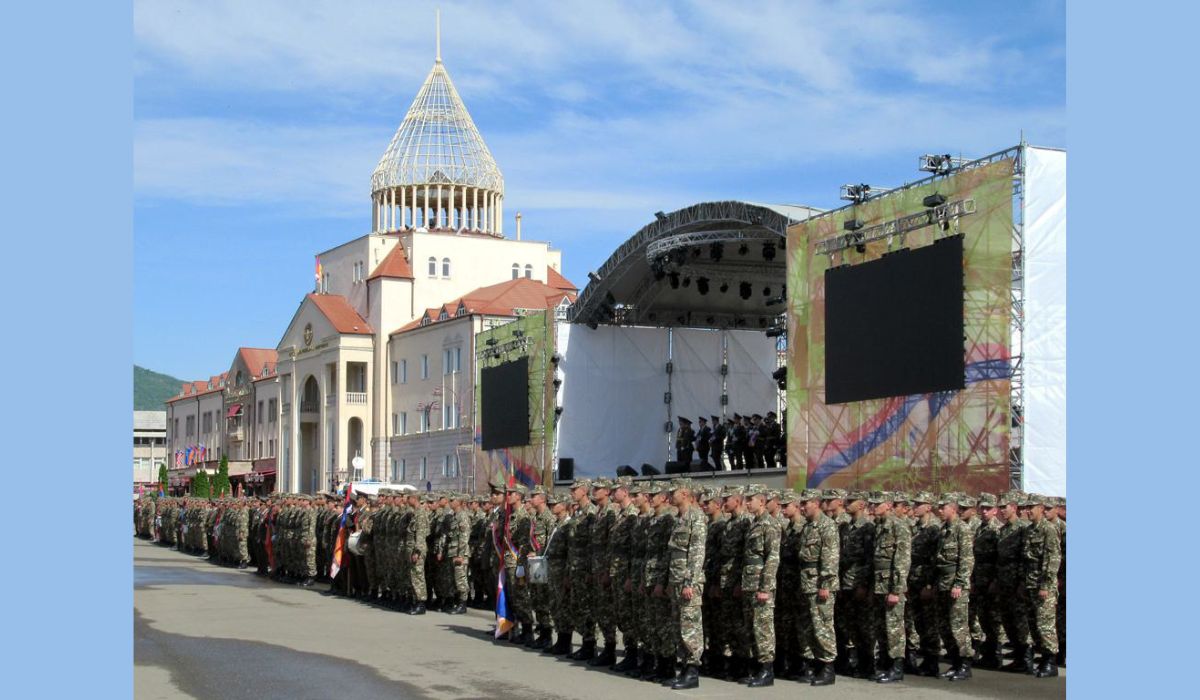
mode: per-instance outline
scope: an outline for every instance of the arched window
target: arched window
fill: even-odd
[[[431,277],[437,277],[437,261],[435,257],[429,257],[428,260],[428,275]]]
[[[526,264],[524,270],[524,277],[527,279],[532,279],[532,273],[533,269],[531,264]]]
[[[449,258],[442,258],[442,275],[445,279],[450,277],[451,265]]]
[[[520,268],[519,264],[515,263],[512,266],[512,279],[517,280],[520,275]]]

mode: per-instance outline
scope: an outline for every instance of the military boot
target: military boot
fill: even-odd
[[[917,675],[928,677],[938,677],[939,671],[938,657],[936,652],[925,653],[921,664],[917,668]]]
[[[624,658],[618,663],[613,666],[613,671],[624,673],[628,671],[632,668],[636,668],[638,661],[637,648],[636,644],[629,644],[625,650]]]
[[[425,602],[421,601],[417,601],[408,609],[407,614],[412,615],[424,615],[426,612]]]
[[[1035,676],[1038,678],[1054,677],[1058,676],[1058,668],[1055,657],[1049,654],[1044,654],[1041,659],[1037,667]]]
[[[526,647],[532,647],[534,644],[536,639],[532,625],[526,624],[523,627],[520,639],[520,643]]]
[[[949,665],[950,665],[949,669],[939,674],[940,678],[948,679],[956,674],[962,662],[962,658],[958,652],[953,652],[948,655]]]
[[[916,652],[912,649],[906,649],[905,655],[903,661],[903,668],[905,673],[917,675],[919,665],[918,665]]]
[[[671,686],[682,677],[684,667],[678,663],[676,659],[672,658],[668,669],[670,675],[659,682],[661,685],[669,687]]]
[[[813,678],[809,684],[813,686],[824,686],[835,684],[836,676],[832,664],[828,663],[820,663],[820,667],[814,674]]]
[[[640,664],[635,676],[633,672],[629,673],[631,677],[635,677],[644,680],[650,680],[654,675],[656,664],[656,658],[647,650],[643,650],[640,654]]]
[[[548,628],[543,628],[539,630],[538,636],[534,643],[532,648],[539,650],[543,650],[551,645],[551,630]],[[465,612],[465,606],[462,611]]]
[[[1066,666],[1066,658],[1065,647],[1062,647],[1058,653],[1055,658],[1055,662],[1057,666],[1064,667]]]
[[[890,683],[904,681],[904,664],[903,659],[898,658],[892,660],[890,668],[886,668],[882,674],[877,674],[874,680],[879,683]]]
[[[595,640],[585,640],[579,649],[568,655],[568,658],[579,661],[585,661],[590,659],[594,656],[596,643]]]
[[[758,670],[752,678],[747,682],[747,687],[755,688],[772,686],[774,682],[773,664],[758,663]]]
[[[615,649],[615,641],[606,641],[600,654],[599,654],[589,661],[589,665],[600,667],[610,667],[616,662]]]
[[[688,665],[680,677],[673,682],[670,687],[675,690],[692,689],[699,687],[699,667],[692,665]]]
[[[1017,673],[1035,673],[1035,669],[1033,665],[1033,649],[1027,645],[1018,645],[1014,651],[1014,660],[1010,663],[1003,666],[1000,670]]]
[[[853,677],[857,679],[870,679],[874,672],[874,665],[873,658],[867,650],[859,649],[856,655],[856,662],[854,665]]]
[[[756,660],[748,660],[744,668],[744,674],[737,679],[737,682],[741,684],[749,684],[758,674],[762,665]]]
[[[552,655],[559,656],[571,653],[571,635],[559,634],[557,640],[553,646],[549,648],[548,652]]]
[[[998,669],[1002,663],[997,653],[995,642],[990,640],[985,642],[981,645],[979,657],[975,663],[976,667],[988,669]]]
[[[972,678],[971,667],[971,660],[960,656],[956,667],[953,674],[947,678],[951,681],[960,681]]]

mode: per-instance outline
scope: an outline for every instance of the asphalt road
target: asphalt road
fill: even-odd
[[[841,677],[833,687],[817,688],[781,680],[773,687],[751,691],[738,684],[702,678],[699,690],[674,691],[503,643],[494,643],[484,635],[492,616],[476,609],[458,617],[435,613],[414,617],[322,593],[323,585],[308,589],[272,582],[247,571],[223,567],[137,539],[134,546],[135,696],[141,700],[185,698],[228,700],[275,698],[326,700],[344,695],[360,700],[386,699],[499,698],[540,699],[638,697],[728,697],[795,698],[797,693],[849,699],[891,697],[923,698],[1065,698],[1066,678],[1041,679],[981,670],[964,684],[917,677],[891,687]]]

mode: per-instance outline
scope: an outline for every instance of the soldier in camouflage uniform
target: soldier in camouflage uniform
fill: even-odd
[[[1040,496],[1029,496],[1030,524],[1025,530],[1022,550],[1025,604],[1028,617],[1028,624],[1036,652],[1041,654],[1034,674],[1039,678],[1057,676],[1058,637],[1056,630],[1056,609],[1058,598],[1058,577],[1061,560],[1061,547],[1058,530],[1045,516],[1044,512],[1048,498]]]
[[[776,604],[776,633],[777,655],[785,655],[784,677],[790,680],[799,679],[806,669],[801,657],[797,632],[799,595],[799,536],[806,521],[798,495],[792,490],[781,495],[780,502],[783,507],[784,522],[781,529],[780,556]]]
[[[445,563],[448,573],[446,587],[450,605],[443,606],[443,611],[452,614],[465,614],[469,590],[468,574],[470,519],[464,503],[465,498],[461,494],[453,493],[448,502],[451,512],[451,517],[446,529],[446,542],[444,552],[446,559]]]
[[[815,686],[832,685],[835,681],[833,663],[836,658],[836,637],[834,615],[834,597],[839,581],[839,538],[837,526],[832,518],[821,511],[820,491],[805,489],[800,496],[807,521],[798,539],[800,582],[798,617],[798,634],[801,656],[813,664],[810,684]]]
[[[427,588],[425,578],[425,561],[428,550],[428,540],[430,525],[430,511],[421,502],[420,496],[414,493],[409,496],[408,503],[412,513],[406,532],[402,554],[407,562],[408,579],[406,592],[411,603],[407,611],[409,615],[421,615],[426,613]]]
[[[728,517],[720,546],[718,568],[719,576],[719,590],[715,592],[719,597],[720,616],[717,625],[726,637],[730,651],[730,658],[726,670],[726,679],[739,680],[747,675],[752,651],[752,633],[746,607],[743,603],[742,577],[745,537],[750,525],[751,519],[744,506],[744,486],[728,486],[725,490],[725,511]]]
[[[644,561],[643,587],[647,594],[645,610],[646,620],[645,634],[647,647],[653,652],[655,663],[653,671],[643,675],[641,679],[653,682],[673,681],[674,677],[674,666],[677,643],[676,635],[671,629],[671,611],[669,594],[670,538],[678,512],[669,501],[669,491],[659,483],[646,487],[652,497],[651,503],[653,510],[647,533],[647,545]]]
[[[929,492],[919,492],[912,498],[912,553],[908,587],[910,594],[907,609],[911,611],[911,626],[907,630],[906,672],[931,677],[939,675],[937,662],[940,652],[934,567],[941,527],[941,523],[932,513],[934,498]],[[920,665],[916,665],[915,659],[917,651],[924,655]]]
[[[1030,642],[1024,590],[1023,564],[1025,530],[1029,523],[1020,517],[1019,506],[1022,495],[1016,492],[1008,492],[1000,497],[1002,523],[997,533],[997,579],[992,583],[993,599],[997,604],[1000,620],[1007,638],[1014,647],[1014,661],[1004,666],[1003,670],[1021,673],[1034,673],[1033,652]]]
[[[953,681],[970,679],[973,654],[968,617],[972,574],[974,566],[974,539],[970,527],[962,521],[958,514],[961,504],[969,501],[956,494],[946,494],[938,501],[939,513],[942,523],[935,560],[934,578],[937,591],[939,634],[952,666],[940,676]],[[938,663],[935,655],[933,663]]]
[[[904,609],[906,605],[909,569],[911,564],[911,532],[906,522],[893,513],[893,495],[883,492],[871,492],[869,499],[876,524],[872,560],[872,571],[876,634],[881,660],[878,672],[871,678],[880,684],[902,681],[904,677]]]
[[[603,639],[604,646],[601,652],[588,662],[593,666],[610,667],[615,664],[616,630],[616,592],[611,579],[610,569],[612,560],[610,543],[612,531],[616,529],[619,518],[619,507],[610,500],[612,482],[606,479],[596,479],[593,484],[592,493],[597,512],[592,523],[591,543],[592,567],[591,572],[592,610]]]
[[[568,526],[569,585],[570,589],[572,628],[580,634],[582,641],[581,647],[568,656],[573,660],[590,660],[595,654],[597,625],[592,607],[592,593],[595,582],[591,579],[592,555],[591,537],[597,509],[590,499],[592,482],[587,479],[576,479],[571,488],[571,495],[577,508]]]
[[[871,598],[873,588],[872,573],[875,525],[868,512],[866,492],[855,491],[848,494],[846,501],[846,511],[851,519],[840,539],[840,602],[835,610],[835,619],[844,621],[844,630],[853,648],[848,654],[847,669],[854,677],[862,679],[869,678],[873,672],[874,658],[875,625],[873,617],[874,609]]]
[[[552,608],[552,618],[557,638],[554,644],[545,648],[545,653],[559,655],[570,652],[572,629],[570,619],[570,591],[568,579],[569,571],[567,523],[569,519],[566,499],[552,492],[546,496],[554,518],[552,529],[545,550],[549,573]]]
[[[715,490],[703,489],[700,493],[700,503],[708,519],[706,531],[705,554],[705,584],[703,594],[702,618],[704,626],[703,632],[706,645],[702,667],[703,672],[711,677],[718,677],[723,673],[726,656],[728,650],[723,640],[725,636],[715,623],[719,615],[720,606],[719,557],[720,545],[727,519],[723,510],[724,503],[719,488]]]
[[[531,512],[529,523],[528,549],[524,552],[527,564],[530,556],[545,556],[546,548],[556,523],[556,519],[551,510],[547,501],[550,492],[546,487],[538,485],[531,492]],[[536,624],[537,636],[530,647],[539,650],[549,647],[552,642],[551,636],[553,631],[552,596],[549,583],[534,582],[531,578],[529,590],[531,610]]]
[[[640,678],[654,675],[656,664],[655,652],[652,644],[653,632],[649,624],[650,595],[645,585],[645,562],[649,549],[648,538],[653,516],[651,497],[658,485],[653,482],[636,484],[630,488],[634,504],[638,510],[633,529],[628,581],[631,591],[631,604],[635,627],[635,634],[638,644],[638,666],[627,669],[625,674],[633,678]]]
[[[638,509],[630,492],[632,481],[629,477],[621,477],[614,485],[612,498],[617,508],[617,517],[609,536],[610,563],[608,573],[614,596],[614,610],[617,626],[621,633],[624,650],[624,659],[613,667],[615,671],[625,672],[637,667],[639,660],[638,654],[639,638],[631,574],[634,532],[638,521]]]
[[[980,523],[975,534],[974,546],[975,564],[972,576],[972,594],[969,608],[978,627],[976,667],[995,669],[1000,667],[999,650],[999,620],[993,587],[998,577],[997,568],[999,522],[997,516],[997,497],[987,492],[978,494],[977,505]]]
[[[673,504],[679,513],[669,536],[668,586],[671,603],[672,632],[677,632],[678,638],[676,658],[681,670],[672,681],[670,687],[675,690],[696,688],[699,684],[699,668],[704,647],[702,607],[703,600],[706,533],[706,516],[694,500],[692,484],[688,480],[681,479],[671,482]]]
[[[1061,556],[1060,565],[1057,581],[1058,599],[1056,609],[1056,628],[1058,640],[1058,654],[1055,661],[1058,666],[1065,666],[1066,646],[1066,566],[1067,562],[1066,545],[1066,503],[1064,497],[1053,497],[1046,507],[1045,515],[1055,527],[1059,534]]]
[[[751,520],[744,539],[740,588],[746,611],[745,615],[750,620],[753,639],[753,666],[748,675],[739,680],[749,687],[764,687],[773,685],[775,648],[774,619],[775,594],[779,561],[780,530],[778,521],[766,511],[767,489],[754,483],[745,490],[746,508]]]

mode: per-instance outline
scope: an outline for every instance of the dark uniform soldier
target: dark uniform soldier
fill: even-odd
[[[725,442],[727,438],[728,430],[727,426],[716,416],[710,416],[712,423],[712,433],[710,439],[711,453],[713,456],[714,466],[717,471],[725,471]]]
[[[781,428],[777,421],[775,412],[769,410],[760,430],[760,438],[763,443],[764,466],[768,468],[775,468],[782,437]]]
[[[675,443],[676,453],[676,461],[686,467],[690,465],[692,460],[695,440],[695,433],[692,428],[690,420],[681,416],[678,419],[680,426],[677,432]]]
[[[646,488],[651,494],[654,511],[648,526],[646,551],[643,566],[643,586],[647,593],[646,610],[646,643],[653,651],[655,662],[654,670],[649,675],[643,674],[642,679],[652,682],[671,681],[674,677],[674,664],[678,641],[671,627],[671,608],[669,596],[670,534],[674,527],[677,511],[669,501],[668,491],[661,486],[656,484]]]
[[[701,490],[700,502],[708,518],[705,547],[705,583],[703,608],[704,636],[706,647],[702,663],[705,674],[715,678],[722,673],[727,651],[724,640],[726,635],[714,622],[719,614],[719,551],[727,518],[723,511],[723,500],[719,490]]]
[[[617,517],[609,536],[609,548],[610,556],[608,573],[614,595],[614,609],[617,627],[621,630],[624,651],[624,659],[613,667],[615,671],[626,672],[638,666],[638,647],[641,641],[639,633],[631,570],[633,560],[635,531],[638,521],[638,509],[631,494],[632,480],[628,477],[621,477],[614,486],[612,497],[618,508]]]
[[[592,610],[603,639],[603,650],[589,661],[589,665],[610,667],[615,664],[616,631],[617,627],[615,597],[617,592],[613,585],[610,572],[611,558],[611,536],[619,518],[619,507],[611,501],[612,482],[606,479],[598,479],[593,482],[592,492],[597,511],[592,523],[591,552]]]
[[[753,414],[748,420],[747,432],[746,439],[743,445],[744,460],[747,468],[762,468],[763,464],[762,445],[760,439],[760,429],[762,417],[758,414]]]
[[[701,466],[706,468],[709,466],[708,459],[713,431],[708,425],[705,417],[702,416],[698,418],[699,428],[696,434],[696,448]]]
[[[567,524],[570,520],[568,513],[567,498],[551,492],[547,496],[547,501],[551,506],[555,521],[545,549],[549,570],[550,586],[552,597],[552,617],[557,638],[552,646],[548,646],[544,652],[559,656],[570,651],[573,628],[571,624],[568,549],[569,537]]]
[[[718,570],[720,578],[719,595],[721,612],[718,626],[725,636],[731,654],[725,677],[731,680],[739,680],[746,675],[752,651],[752,636],[743,604],[743,593],[741,584],[745,537],[751,518],[744,508],[744,488],[733,484],[725,488],[725,508],[728,518],[720,545]]]
[[[749,466],[745,459],[745,455],[748,433],[746,426],[743,423],[743,417],[736,413],[732,417],[730,429],[729,451],[731,456],[731,465],[733,469],[745,469]]]
[[[569,585],[570,591],[572,628],[580,634],[582,641],[580,648],[568,656],[573,660],[590,660],[595,654],[597,625],[592,607],[592,594],[595,582],[591,580],[592,560],[591,533],[597,510],[590,499],[591,481],[587,479],[576,479],[571,488],[571,495],[576,505],[576,510],[568,526]]]

